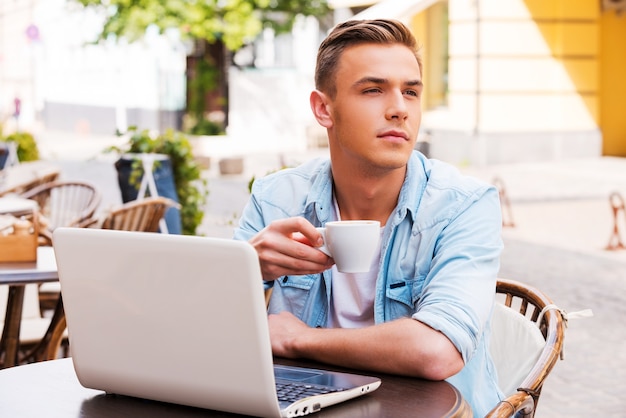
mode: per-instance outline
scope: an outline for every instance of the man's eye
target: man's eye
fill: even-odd
[[[372,88],[364,90],[364,93],[368,94],[369,92],[369,94],[374,93],[379,93],[381,90],[378,88]]]
[[[405,94],[410,96],[419,97],[419,92],[418,92],[414,90],[407,90],[406,89]]]

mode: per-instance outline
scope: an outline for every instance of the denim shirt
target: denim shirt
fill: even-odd
[[[374,308],[375,323],[381,323],[403,317],[411,317],[446,335],[461,353],[465,366],[460,372],[448,379],[472,406],[475,416],[483,416],[503,398],[497,384],[497,375],[489,353],[490,321],[501,250],[501,214],[498,192],[494,187],[463,175],[449,164],[428,159],[416,151],[411,155],[397,205],[387,221],[382,235],[381,256]],[[243,213],[234,239],[248,240],[274,220],[298,216],[304,217],[315,226],[323,226],[326,222],[334,220],[332,176],[329,159],[314,159],[296,168],[279,171],[255,181],[252,188],[252,196]],[[282,277],[265,283],[266,287],[274,287],[269,306],[269,314],[288,310],[311,327],[325,327],[327,323],[332,275],[330,269],[320,274]]]

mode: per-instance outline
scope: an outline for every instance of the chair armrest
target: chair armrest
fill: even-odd
[[[77,225],[76,223],[76,227],[81,228],[91,228],[95,227],[100,223],[101,219],[97,217],[93,217],[80,221]]]
[[[535,405],[532,397],[530,394],[523,392],[517,392],[498,403],[484,418],[501,418],[524,417],[532,417],[534,414],[534,409]]]
[[[39,231],[38,244],[40,246],[52,246],[52,235],[49,229],[45,228],[41,228]]]

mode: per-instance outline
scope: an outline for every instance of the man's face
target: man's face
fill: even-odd
[[[395,169],[404,167],[415,145],[421,120],[421,95],[422,87],[421,76],[417,60],[409,48],[399,44],[390,45],[364,44],[347,48],[341,56],[336,74],[336,96],[329,101],[329,109],[332,125],[329,130],[331,151],[335,163],[355,164],[361,168],[374,171]]]

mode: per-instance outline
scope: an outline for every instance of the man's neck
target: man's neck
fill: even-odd
[[[385,225],[391,213],[396,206],[401,188],[405,178],[406,168],[391,171],[381,176],[365,176],[354,173],[343,173],[333,169],[335,197],[341,213],[342,220],[370,219],[380,221],[381,225]]]

